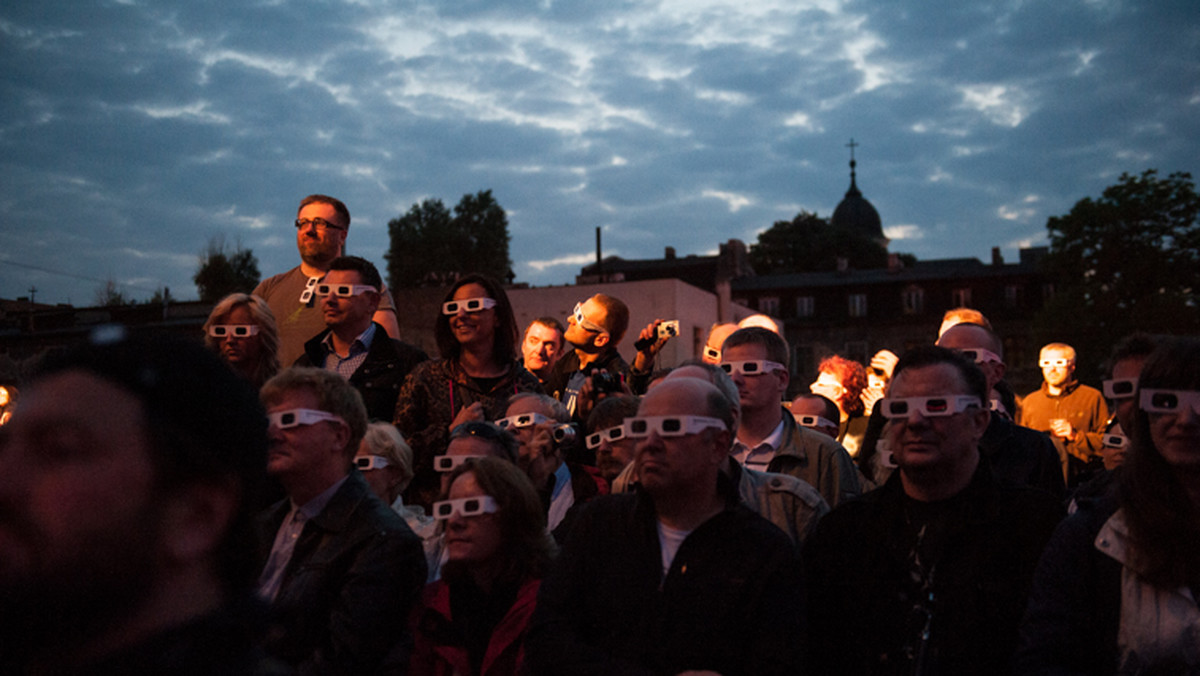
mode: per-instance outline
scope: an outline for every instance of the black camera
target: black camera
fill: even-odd
[[[596,372],[592,377],[592,388],[593,396],[604,394],[618,394],[622,392],[621,381],[618,375],[606,370]]]

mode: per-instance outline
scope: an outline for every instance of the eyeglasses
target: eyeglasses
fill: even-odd
[[[542,423],[549,422],[549,418],[537,413],[525,413],[506,417],[494,421],[496,425],[503,429],[514,428],[523,428]]]
[[[1128,444],[1128,439],[1124,435],[1112,433],[1102,434],[1101,440],[1104,447],[1119,449],[1125,448]]]
[[[253,336],[259,333],[260,327],[256,325],[213,325],[209,327],[209,334],[211,337],[222,338],[231,336],[241,338]]]
[[[811,428],[824,427],[838,427],[838,425],[821,416],[801,414],[793,416],[800,426]]]
[[[473,298],[443,302],[442,311],[444,315],[455,315],[460,309],[469,312],[479,312],[483,310],[495,307],[497,302],[494,299],[486,297]]]
[[[365,471],[384,468],[390,466],[391,463],[384,457],[376,455],[368,455],[366,456],[356,456],[354,460],[355,467],[361,471]]]
[[[269,413],[267,417],[270,424],[280,429],[288,429],[303,425],[312,425],[322,421],[337,422],[346,424],[342,418],[333,414],[323,411],[310,409],[299,408]]]
[[[625,422],[625,436],[631,438],[645,438],[654,433],[661,437],[675,437],[698,433],[709,428],[728,429],[726,423],[719,419],[710,417],[690,415],[678,416],[644,416],[628,418]]]
[[[318,232],[324,232],[329,229],[338,230],[345,230],[346,228],[334,224],[320,217],[309,219],[298,219],[294,222],[295,226],[298,230],[304,230],[310,226],[314,226]]]
[[[1104,396],[1110,399],[1123,399],[1132,397],[1137,389],[1138,382],[1138,378],[1124,378],[1122,379],[1109,379],[1103,381],[1103,390]]]
[[[704,348],[704,355],[711,360],[719,362],[721,358],[721,351],[715,348],[706,345]]]
[[[1003,359],[995,353],[984,348],[965,348],[957,350],[961,355],[970,359],[979,364],[991,362],[998,363],[1003,363]]]
[[[445,473],[453,471],[469,460],[486,457],[485,455],[468,454],[466,455],[442,455],[434,458],[434,467],[437,472]]]
[[[1056,359],[1043,359],[1039,361],[1039,368],[1048,368],[1065,367],[1073,364],[1074,360],[1073,359],[1060,358]]]
[[[440,501],[433,504],[432,509],[434,518],[440,520],[448,519],[457,514],[463,517],[471,517],[486,513],[494,513],[498,511],[499,507],[495,499],[489,496],[472,497]]]
[[[308,277],[306,284],[305,289],[301,294],[299,303],[307,305],[312,301],[315,288],[322,278],[323,277]]]
[[[607,334],[608,332],[601,326],[589,320],[583,315],[582,308],[582,303],[577,303],[573,312],[576,324],[588,331],[600,334]]]
[[[1149,413],[1178,413],[1185,407],[1189,407],[1194,413],[1200,414],[1200,391],[1157,389],[1142,389],[1140,395],[1140,408]]]
[[[625,425],[623,424],[600,430],[591,434],[586,437],[586,445],[589,450],[598,448],[604,441],[613,442],[626,438],[626,432]]]
[[[317,295],[323,296],[337,295],[335,296],[347,298],[369,292],[379,292],[376,288],[370,285],[348,284],[319,284],[316,288]]]
[[[926,417],[945,417],[960,413],[971,408],[978,408],[982,406],[979,397],[966,395],[956,396],[892,398],[886,398],[882,400],[882,414],[888,419],[905,418],[912,412],[917,412]]]
[[[768,360],[747,360],[745,361],[735,361],[723,362],[719,365],[725,372],[731,375],[737,374],[746,375],[760,375],[778,370],[785,370],[783,364]]]

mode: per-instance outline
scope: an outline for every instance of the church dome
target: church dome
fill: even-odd
[[[888,241],[883,232],[880,216],[871,203],[863,197],[856,184],[856,161],[852,158],[850,162],[851,174],[851,184],[843,199],[838,205],[834,211],[830,221],[835,228],[857,231],[879,241],[886,247]]]

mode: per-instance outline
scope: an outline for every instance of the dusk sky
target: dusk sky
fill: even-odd
[[[1200,171],[1200,4],[1193,0],[899,0],[884,2],[825,0],[573,0],[242,2],[8,0],[0,9],[0,299],[36,294],[37,302],[90,305],[108,278],[127,296],[143,301],[164,285],[178,299],[195,299],[198,257],[215,236],[254,250],[264,277],[297,265],[293,221],[299,198],[317,191],[343,198],[353,215],[348,251],[385,266],[388,221],[430,196],[452,205],[464,194],[489,188],[508,213],[516,281],[539,285],[568,283],[595,254],[594,228],[603,228],[604,253],[629,259],[661,257],[667,245],[681,254],[709,255],[731,237],[753,244],[759,232],[806,209],[828,217],[849,186],[849,139],[855,139],[859,187],[880,213],[891,250],[922,258],[989,257],[993,245],[1014,261],[1019,247],[1046,244],[1046,220],[1116,182],[1121,173]]]

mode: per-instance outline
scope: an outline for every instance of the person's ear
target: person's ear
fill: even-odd
[[[598,333],[593,342],[598,347],[603,347],[609,343],[610,339],[610,334],[606,333]]]

